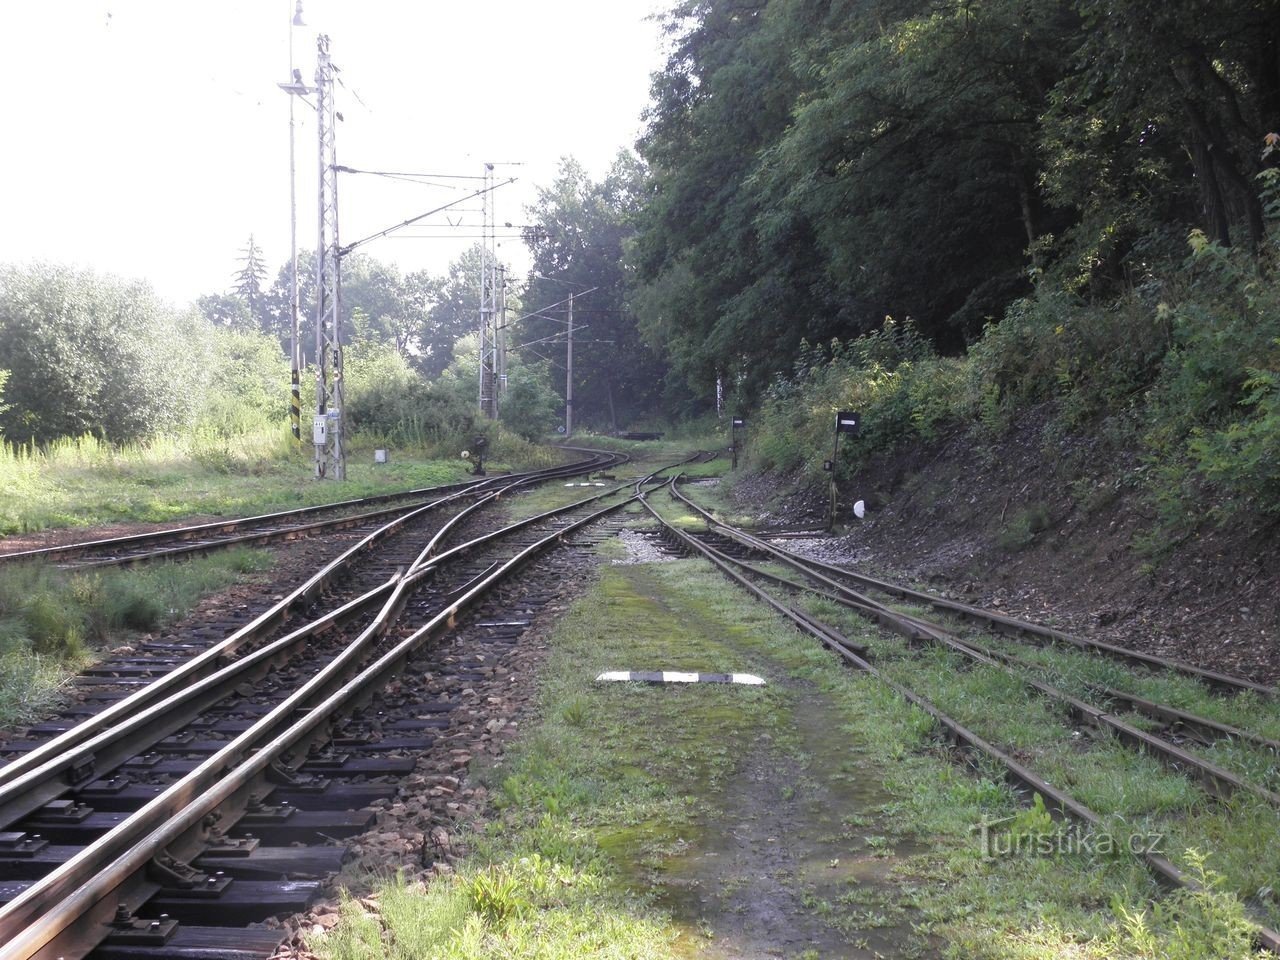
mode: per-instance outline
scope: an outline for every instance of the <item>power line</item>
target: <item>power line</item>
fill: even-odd
[[[340,167],[341,172],[356,174],[366,174],[370,175],[440,179],[475,180],[484,180],[484,176],[454,174],[409,172],[401,171],[386,171],[364,170],[347,167]]]

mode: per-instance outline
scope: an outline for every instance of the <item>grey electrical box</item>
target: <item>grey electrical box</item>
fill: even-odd
[[[313,417],[313,443],[317,446],[326,446],[327,440],[328,418],[324,415],[317,415]]]

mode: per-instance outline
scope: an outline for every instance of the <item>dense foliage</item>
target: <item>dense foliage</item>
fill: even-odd
[[[134,440],[191,422],[197,400],[189,386],[200,372],[188,344],[200,332],[191,315],[176,315],[142,283],[128,283],[64,267],[38,265],[27,268],[0,268],[0,368],[9,372],[4,388],[5,410],[0,411],[0,433],[10,440],[24,442],[97,432],[121,441]]]
[[[943,352],[954,352],[1038,283],[1103,297],[1170,266],[1187,231],[1196,226],[1220,245],[1261,243],[1263,228],[1256,183],[1263,135],[1280,122],[1279,15],[1272,4],[1196,0],[684,0],[667,16],[673,49],[666,71],[657,77],[641,153],[649,168],[648,198],[631,261],[636,271],[635,301],[647,336],[665,349],[680,373],[706,392],[717,376],[742,383],[752,397],[797,358],[802,340],[846,339],[876,328],[886,315],[907,318]]]
[[[641,339],[635,316],[626,300],[627,276],[623,260],[625,248],[635,235],[635,222],[643,201],[643,172],[633,155],[622,153],[602,180],[592,181],[582,165],[571,159],[563,160],[556,181],[538,191],[538,201],[528,211],[536,226],[526,235],[533,262],[524,301],[529,317],[517,334],[517,352],[531,360],[538,357],[563,369],[567,347],[568,298],[574,298],[574,421],[615,430],[653,412],[663,397],[661,388],[666,369],[658,353]],[[563,380],[556,386],[563,396]]]
[[[1000,432],[1029,404],[1051,403],[1055,430],[1098,430],[1144,458],[1147,489],[1170,518],[1210,487],[1216,513],[1271,512],[1280,501],[1279,299],[1272,293],[1279,256],[1273,235],[1280,120],[1280,6],[1231,0],[681,0],[666,17],[671,59],[656,80],[640,153],[647,166],[646,197],[626,259],[640,328],[688,387],[706,399],[722,385],[739,411],[758,405],[756,448],[761,464],[792,467],[821,463],[835,409],[862,409],[865,434],[846,449],[851,458],[934,435],[947,423]]]
[[[0,438],[11,444],[41,444],[89,435],[119,446],[164,437],[200,437],[219,449],[235,438],[270,437],[270,457],[288,449],[273,438],[284,438],[288,411],[289,265],[268,291],[261,286],[266,271],[251,239],[229,292],[200,297],[194,308],[178,309],[160,300],[146,284],[64,267],[41,264],[0,269]],[[455,345],[476,325],[480,250],[466,250],[441,277],[416,272],[403,277],[395,268],[363,255],[345,261],[343,309],[345,388],[350,429],[369,442],[453,448],[470,438],[476,428],[475,347],[455,358]],[[560,402],[549,384],[550,365],[533,358],[513,358],[501,417],[511,432],[530,439],[554,430]],[[313,281],[301,287],[303,362],[313,351]],[[304,374],[304,407],[312,378],[308,370]]]

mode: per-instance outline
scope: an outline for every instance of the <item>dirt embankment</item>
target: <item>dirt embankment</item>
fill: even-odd
[[[1184,537],[1162,537],[1143,491],[1140,458],[1109,449],[1101,439],[1084,436],[1054,438],[1046,409],[1027,414],[1009,434],[992,442],[960,431],[933,444],[915,446],[876,459],[853,477],[840,477],[842,538],[830,546],[866,567],[915,579],[937,592],[1131,646],[1271,683],[1280,678],[1280,519],[1263,527],[1223,529],[1206,519]],[[823,488],[797,494],[794,483],[760,476],[737,484],[734,495],[746,502],[771,502],[779,521],[825,501]],[[865,520],[854,519],[849,506],[861,497],[869,507]]]

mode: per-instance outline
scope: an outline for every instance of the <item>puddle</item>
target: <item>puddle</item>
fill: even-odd
[[[718,799],[719,812],[664,848],[671,854],[645,866],[660,903],[684,929],[689,956],[744,960],[748,958],[888,958],[919,954],[920,939],[909,929],[913,916],[897,904],[898,892],[890,873],[902,858],[919,851],[916,845],[892,840],[874,813],[887,799],[874,768],[860,775],[856,754],[833,749],[832,712],[807,692],[794,698],[793,717],[803,761],[762,736]]]

